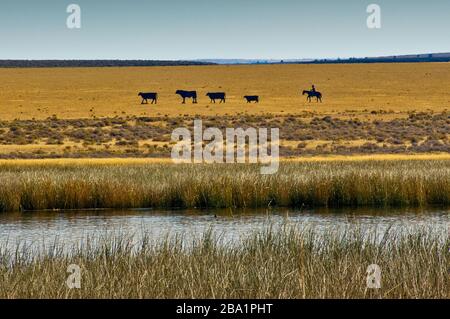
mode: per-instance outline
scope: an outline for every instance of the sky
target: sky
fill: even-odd
[[[256,0],[4,0],[0,0],[0,59],[151,59],[178,60],[218,58],[225,59],[285,59],[355,57],[426,53],[450,52],[450,0]],[[69,15],[66,11],[68,5],[74,3],[81,7],[81,29],[69,29],[65,23]],[[374,3],[381,7],[381,29],[369,29],[366,22],[368,15],[367,6]]]

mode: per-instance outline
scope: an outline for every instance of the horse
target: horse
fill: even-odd
[[[190,91],[178,90],[174,93],[180,95],[183,99],[182,104],[186,104],[185,103],[186,98],[192,98],[193,104],[196,104],[197,102],[197,92],[195,91]]]
[[[157,103],[157,93],[143,93],[141,92],[137,95],[143,98],[142,99],[141,105],[142,104],[148,104],[148,99],[152,100],[151,104]],[[144,102],[145,100],[145,103]]]
[[[211,102],[215,103],[216,99],[220,99],[220,103],[225,103],[226,101],[226,94],[222,92],[218,92],[214,93],[207,93],[206,96],[208,96],[211,100]]]
[[[311,100],[314,96],[317,100],[318,103],[320,101],[322,104],[322,94],[321,92],[313,91],[304,90],[302,94],[303,95],[308,95],[307,99],[310,103],[311,101]]]

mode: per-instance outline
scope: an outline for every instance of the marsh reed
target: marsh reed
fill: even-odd
[[[448,298],[450,290],[448,271],[450,239],[428,229],[420,229],[412,233],[393,233],[388,231],[381,237],[361,232],[355,228],[317,233],[311,229],[281,225],[276,227],[270,226],[249,234],[239,245],[228,245],[222,241],[220,233],[209,229],[195,238],[187,249],[183,237],[168,236],[153,241],[144,236],[138,243],[125,236],[91,238],[89,244],[66,249],[51,247],[45,252],[34,254],[25,246],[9,253],[4,247],[0,247],[0,298]],[[367,266],[377,264],[381,269],[381,289],[367,289]],[[80,289],[69,289],[66,283],[68,276],[67,267],[72,264],[79,265],[81,270]]]
[[[261,176],[258,165],[228,164],[213,164],[177,165],[166,163],[95,164],[41,162],[37,161],[33,164],[23,164],[13,161],[0,164],[0,211],[40,210],[47,209],[128,208],[238,208],[247,207],[251,208],[272,206],[293,207],[400,206],[450,205],[450,160],[365,160],[361,161],[298,162],[282,162],[278,174]]]

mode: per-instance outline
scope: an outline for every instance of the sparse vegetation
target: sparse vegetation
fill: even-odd
[[[166,147],[171,141],[170,137],[173,130],[179,127],[192,129],[194,119],[202,119],[204,127],[217,127],[224,131],[228,127],[279,127],[281,143],[280,154],[285,157],[290,156],[336,154],[363,154],[428,153],[433,152],[450,153],[450,116],[448,111],[436,114],[426,113],[410,113],[406,118],[386,120],[375,119],[362,121],[351,117],[322,117],[312,114],[278,116],[270,114],[260,115],[252,115],[238,114],[234,116],[212,117],[191,116],[175,117],[168,119],[164,117],[138,117],[90,119],[59,119],[0,121],[0,158],[100,157],[134,156],[139,157],[168,157],[171,149]],[[154,148],[145,147],[144,144],[153,145]],[[73,148],[67,149],[68,144]]]

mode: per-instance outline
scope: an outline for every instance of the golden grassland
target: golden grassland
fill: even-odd
[[[185,67],[109,68],[54,68],[0,69],[0,158],[115,157],[169,157],[172,131],[178,127],[191,127],[193,119],[202,119],[209,127],[280,127],[280,153],[282,157],[331,154],[368,154],[448,152],[450,145],[448,109],[450,93],[443,88],[450,87],[450,63],[416,63],[412,64],[285,65],[191,66]],[[307,103],[301,91],[310,87],[313,82],[324,95],[324,103]],[[180,97],[175,94],[176,89],[198,90],[199,103],[182,105]],[[157,105],[140,105],[139,91],[158,91],[160,100]],[[226,91],[228,98],[226,104],[212,104],[205,95],[208,91]],[[261,104],[247,104],[242,97],[248,94],[261,96]]]
[[[247,112],[251,114],[299,114],[306,111],[347,116],[372,117],[371,111],[385,111],[383,118],[403,116],[408,111],[427,111],[440,112],[447,109],[450,102],[450,91],[446,90],[450,85],[450,63],[425,63],[421,64],[366,64],[344,65],[272,65],[226,66],[153,67],[141,68],[66,68],[32,69],[0,69],[0,118],[4,120],[23,119],[43,119],[55,115],[60,118],[79,118],[135,115],[140,116],[178,116],[186,114],[212,116]],[[310,88],[313,82],[324,95],[324,104],[306,103],[304,97],[300,95],[301,90]],[[174,94],[177,89],[198,90],[200,103],[181,105],[179,97]],[[160,99],[158,105],[141,105],[137,93],[143,91],[157,91]],[[226,104],[211,104],[205,94],[212,91],[226,91],[229,99]],[[246,104],[242,97],[248,94],[261,96],[261,104]]]
[[[269,225],[266,229],[252,232],[238,245],[228,245],[224,243],[220,234],[212,230],[197,235],[196,239],[189,241],[192,245],[187,249],[183,237],[165,237],[156,241],[145,236],[137,243],[127,236],[98,236],[85,243],[65,250],[57,243],[47,251],[34,254],[29,247],[21,246],[12,252],[0,246],[0,298],[233,298],[394,298],[449,298],[448,253],[449,237],[427,229],[420,229],[412,234],[388,232],[381,234],[381,240],[373,233],[369,234],[357,229],[343,229],[318,233],[309,228],[287,225],[273,227]],[[367,267],[375,263],[381,267],[381,289],[367,289]],[[73,263],[81,267],[80,289],[69,289],[67,285],[67,267]]]
[[[283,161],[276,175],[261,175],[259,164],[183,164],[179,165],[162,162],[142,160],[86,160],[4,161],[0,163],[0,211],[14,211],[56,209],[127,208],[249,208],[278,206],[283,207],[319,207],[396,206],[423,207],[431,205],[450,206],[450,161],[444,158],[407,160],[401,157],[396,160],[372,160],[362,159],[354,161],[342,160]]]
[[[151,164],[173,164],[172,158],[53,158],[49,159],[8,159],[0,160],[0,167],[17,167],[24,166],[24,167],[43,166],[100,166],[104,165],[109,166],[127,166]],[[349,155],[307,156],[301,157],[283,158],[279,159],[281,163],[286,162],[332,162],[336,161],[343,162],[365,161],[363,162],[380,161],[401,161],[450,160],[450,154],[445,153],[439,154],[384,154],[362,155]]]

